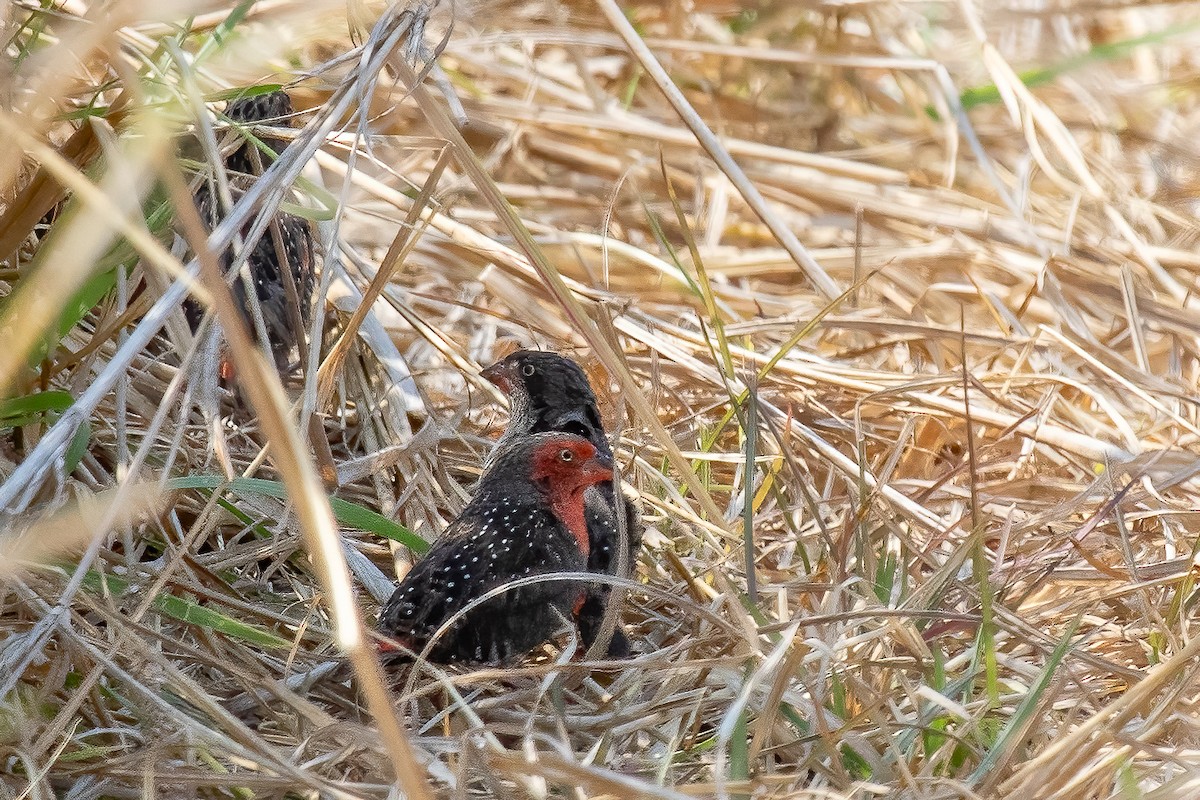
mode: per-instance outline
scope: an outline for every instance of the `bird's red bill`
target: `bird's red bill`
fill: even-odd
[[[481,376],[490,382],[507,395],[511,394],[512,384],[506,365],[502,362],[497,362],[481,371]]]

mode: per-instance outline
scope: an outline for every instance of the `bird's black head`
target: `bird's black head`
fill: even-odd
[[[609,452],[595,395],[583,370],[575,361],[556,353],[526,350],[518,350],[480,373],[509,396],[512,406],[509,429],[520,433],[561,432],[576,434],[586,439],[603,452]]]

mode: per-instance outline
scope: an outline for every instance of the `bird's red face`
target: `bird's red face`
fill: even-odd
[[[585,559],[591,550],[585,519],[583,494],[587,487],[613,479],[612,464],[607,458],[598,454],[596,448],[584,439],[572,435],[554,436],[534,451],[532,477],[534,482],[544,487],[551,507],[562,522],[573,534]]]
[[[546,442],[535,452],[533,460],[533,477],[535,481],[549,486],[554,494],[572,495],[594,484],[612,480],[612,466],[606,459],[598,455],[596,448],[587,441],[575,436],[555,437]]]

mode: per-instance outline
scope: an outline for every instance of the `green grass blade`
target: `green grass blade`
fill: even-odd
[[[759,601],[758,593],[754,536],[754,513],[757,437],[757,387],[752,380],[746,395],[744,433],[744,449],[745,455],[743,525],[742,535],[748,597],[751,604],[757,605]]]
[[[749,709],[744,709],[738,718],[734,726],[730,743],[729,762],[729,777],[732,782],[741,782],[749,780],[749,718],[750,714]],[[744,793],[738,793],[731,796],[737,800],[749,800],[749,795]]]
[[[60,390],[49,390],[0,401],[0,428],[17,427],[37,421],[40,416],[47,412],[64,412],[74,403],[74,397],[68,392]]]
[[[158,594],[151,603],[152,608],[166,616],[265,648],[288,649],[293,645],[291,641],[274,634],[264,628],[241,622],[213,609],[171,594]],[[120,596],[128,590],[129,582],[111,575],[105,576],[89,569],[82,584],[87,591],[98,594],[104,592],[113,596]]]
[[[392,521],[380,514],[357,504],[337,498],[329,498],[336,519],[343,526],[366,531],[403,544],[419,554],[428,551],[429,544],[407,528]],[[287,492],[279,481],[253,478],[239,478],[229,481],[220,476],[208,475],[193,475],[169,480],[166,487],[171,490],[188,490],[201,489],[212,490],[225,487],[239,494],[253,494],[287,500]]]
[[[1020,744],[1046,690],[1063,660],[1072,647],[1072,641],[1082,620],[1082,615],[1078,615],[1073,620],[1036,680],[1022,699],[1016,710],[1003,727],[994,744],[967,780],[970,785],[975,786],[996,767],[1002,759]]]
[[[1141,46],[1159,44],[1173,38],[1200,30],[1200,23],[1191,23],[1121,41],[1098,44],[1083,53],[1045,67],[1027,69],[1016,74],[1024,87],[1031,88],[1048,84],[1060,76],[1094,64],[1112,61],[1128,56],[1132,51]],[[981,86],[967,88],[960,93],[959,100],[964,111],[968,111],[978,106],[998,103],[1001,99],[1000,91],[994,83]],[[926,105],[924,111],[931,119],[938,120],[940,116],[933,105]]]

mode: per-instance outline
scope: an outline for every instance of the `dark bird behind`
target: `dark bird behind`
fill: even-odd
[[[412,652],[421,652],[441,626],[473,600],[516,579],[562,572],[584,572],[588,561],[589,541],[584,509],[584,493],[589,487],[612,478],[611,460],[582,437],[550,432],[511,441],[491,460],[491,468],[482,476],[473,499],[401,582],[380,613],[378,630]],[[577,579],[554,579],[511,588],[466,613],[431,644],[428,659],[435,662],[466,661],[497,663],[515,659],[552,638],[577,613],[587,594],[587,586]]]
[[[304,334],[311,312],[315,265],[315,250],[311,225],[304,218],[278,211],[271,225],[255,244],[246,260],[270,350],[278,368],[283,372]],[[293,108],[287,93],[276,92],[230,101],[224,114],[230,121],[244,125],[261,124],[288,127]],[[223,160],[232,199],[235,203],[274,160],[270,154],[260,151],[251,140],[242,142]],[[229,212],[219,200],[214,181],[205,180],[196,191],[195,200],[202,222],[212,231]],[[245,281],[239,277],[232,285],[234,297],[252,335],[258,332],[251,309]],[[184,310],[190,326],[195,332],[203,317],[203,308],[193,300],[185,302]],[[287,140],[269,137],[259,140],[277,155],[287,146]],[[228,272],[233,264],[232,253],[219,253],[223,271]],[[248,235],[252,219],[243,226],[242,235]]]

